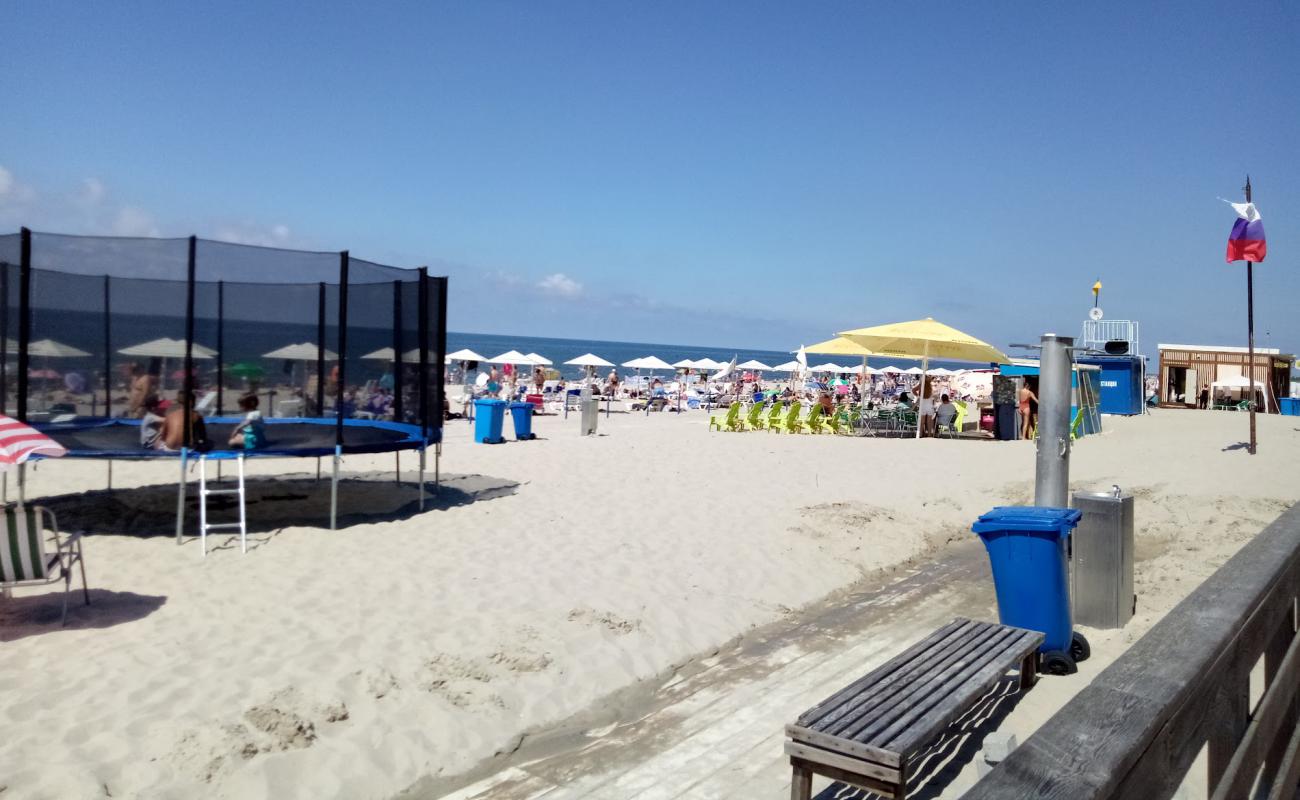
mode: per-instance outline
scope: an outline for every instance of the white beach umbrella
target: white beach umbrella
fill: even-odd
[[[736,370],[737,366],[735,356],[731,361],[725,364],[720,365],[720,369],[710,376],[710,381],[721,381],[726,379]]]
[[[570,365],[592,367],[611,367],[615,366],[613,363],[591,353],[588,353],[563,363]]]
[[[807,368],[809,372],[821,372],[834,373],[845,372],[844,368],[833,363],[829,362]]]
[[[300,343],[285,346],[273,351],[262,354],[262,358],[282,360],[315,361],[319,360],[319,349],[315,343]],[[326,348],[324,354],[324,361],[338,361],[338,355]]]
[[[389,361],[393,361],[393,348],[389,347],[384,347],[360,357],[364,359]],[[406,364],[419,364],[419,348],[414,348],[403,353],[402,358],[402,362]],[[434,364],[437,355],[431,352],[427,356],[429,365]]]
[[[674,368],[697,368],[698,366],[696,361],[689,359],[683,359],[670,365]]]
[[[879,371],[882,374],[892,374],[896,375],[900,374],[904,374],[904,370],[896,366],[890,365],[883,368]]]
[[[929,370],[928,374],[932,376],[946,377],[954,375],[954,372],[945,368],[940,367],[938,368],[934,368]]]
[[[542,366],[552,366],[554,362],[534,352],[526,354],[532,364]]]
[[[911,367],[904,371],[905,374],[916,375],[921,375],[925,372],[919,367]]]
[[[511,350],[490,359],[486,359],[487,363],[500,364],[531,364],[535,363],[526,355],[516,350]]]
[[[68,345],[49,339],[42,339],[29,342],[28,347],[28,355],[49,358],[66,358],[89,357],[90,353]],[[18,354],[18,344],[15,339],[9,339],[5,351],[10,354]]]
[[[485,357],[470,349],[462,349],[446,355],[446,360],[451,361],[486,361]]]
[[[722,362],[705,357],[696,361],[695,366],[702,370],[714,371],[721,369],[731,362]]]
[[[867,375],[873,375],[880,374],[881,370],[877,370],[867,365],[863,365],[859,370],[862,374]]]
[[[672,365],[655,356],[648,356],[641,359],[641,368],[654,370],[667,369],[673,369]]]
[[[752,370],[771,371],[773,368],[757,360],[752,359],[736,365],[738,369]]]
[[[772,371],[794,372],[801,369],[800,363],[794,360],[772,367]]]
[[[141,357],[174,358],[185,358],[185,341],[180,339],[173,339],[164,337],[117,350],[120,354]],[[198,359],[210,359],[218,355],[216,351],[197,343],[192,343],[191,348],[192,357]]]

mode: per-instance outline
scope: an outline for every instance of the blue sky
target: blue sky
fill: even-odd
[[[1245,344],[1244,266],[1222,263],[1232,212],[1215,197],[1235,197],[1250,172],[1271,248],[1256,277],[1258,342],[1298,351],[1300,140],[1300,11],[1284,3],[1051,7],[1046,4],[721,3],[159,4],[22,4],[7,15],[0,70],[5,122],[0,132],[0,228],[206,236],[352,253],[402,265],[426,264],[452,277],[451,328],[459,330],[791,350],[850,327],[931,315],[1002,346],[1050,331],[1077,333],[1099,275],[1108,317],[1140,319],[1148,353],[1157,340]]]

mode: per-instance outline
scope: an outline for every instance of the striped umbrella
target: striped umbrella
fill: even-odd
[[[46,435],[19,421],[0,414],[0,471],[6,471],[25,462],[34,454],[49,457],[60,457],[66,455],[67,449]]]

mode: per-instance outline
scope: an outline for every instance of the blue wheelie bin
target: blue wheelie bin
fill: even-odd
[[[533,439],[534,435],[531,430],[533,412],[535,408],[534,404],[526,402],[512,402],[509,406],[514,428],[515,440],[522,441]]]
[[[474,440],[478,443],[500,443],[504,441],[503,432],[504,417],[507,401],[492,399],[479,399],[474,401],[475,409],[474,432]]]
[[[1001,624],[1043,632],[1045,638],[1040,650],[1043,655],[1043,672],[1069,674],[1075,672],[1075,662],[1087,657],[1088,646],[1083,637],[1073,633],[1068,574],[1068,539],[1083,514],[1075,509],[1034,507],[996,507],[979,518],[971,528],[984,542],[988,552],[994,581]]]

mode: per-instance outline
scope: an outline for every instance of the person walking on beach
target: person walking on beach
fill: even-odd
[[[1030,438],[1034,420],[1031,411],[1031,403],[1035,405],[1038,401],[1036,396],[1028,387],[1028,385],[1023,385],[1019,392],[1019,411],[1021,418],[1021,438],[1026,439]]]
[[[1208,384],[1203,384],[1201,387],[1198,398],[1198,409],[1208,409],[1209,405],[1209,397],[1210,393]]]

